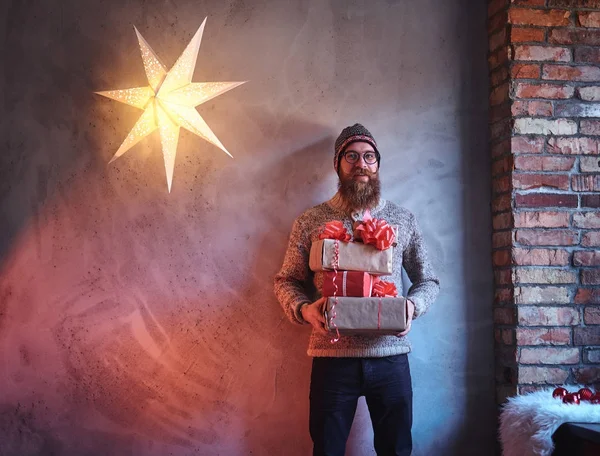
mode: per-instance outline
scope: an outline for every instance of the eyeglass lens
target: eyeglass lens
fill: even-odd
[[[356,163],[361,155],[361,154],[351,151],[344,154],[344,157],[348,163],[352,164]],[[377,157],[376,153],[372,152],[367,152],[362,155],[364,162],[368,164],[373,164],[377,161]]]

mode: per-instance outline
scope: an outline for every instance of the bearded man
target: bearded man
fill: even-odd
[[[439,291],[439,282],[428,260],[423,238],[414,215],[408,210],[382,198],[379,174],[381,159],[374,137],[363,125],[356,124],[343,129],[335,143],[334,168],[339,177],[338,192],[329,200],[304,212],[294,222],[282,268],[275,278],[275,293],[286,315],[293,323],[311,325],[312,329],[307,354],[313,358],[311,378],[309,430],[312,439],[314,456],[343,456],[359,397],[365,396],[374,432],[374,446],[378,455],[410,455],[412,450],[412,389],[408,355],[412,348],[407,337],[413,320],[423,315],[434,301]],[[399,227],[393,254],[393,274],[384,278],[396,284],[399,294],[403,294],[401,269],[404,268],[412,284],[406,294],[407,329],[398,335],[363,334],[342,336],[337,342],[332,343],[332,335],[327,331],[323,312],[324,298],[310,295],[310,280],[319,291],[323,283],[323,272],[312,273],[309,269],[309,254],[312,243],[318,240],[323,226],[329,221],[341,221],[349,232],[353,232],[356,224],[369,216]]]

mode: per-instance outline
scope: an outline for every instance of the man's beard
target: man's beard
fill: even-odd
[[[348,208],[362,210],[375,207],[379,203],[380,195],[380,182],[378,173],[373,173],[367,170],[359,170],[347,176],[339,176],[338,188],[339,192]],[[366,182],[357,181],[353,178],[359,175],[367,175],[370,179]]]

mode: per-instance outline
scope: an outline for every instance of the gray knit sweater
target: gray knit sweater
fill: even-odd
[[[282,268],[276,276],[274,283],[275,293],[287,317],[294,323],[306,324],[299,311],[302,303],[311,303],[320,296],[319,292],[312,290],[311,281],[315,289],[320,291],[323,281],[323,273],[309,271],[309,253],[312,242],[319,239],[320,230],[328,221],[341,220],[351,234],[353,219],[362,219],[362,214],[348,215],[338,207],[339,196],[337,194],[333,199],[307,210],[295,220],[290,237]],[[401,268],[404,267],[412,284],[406,295],[415,305],[415,318],[424,314],[435,299],[439,291],[439,282],[427,258],[427,253],[422,236],[414,216],[410,211],[386,200],[381,200],[377,207],[371,210],[371,216],[399,226],[397,244],[393,253],[393,274],[383,279],[395,283],[399,294],[404,295],[401,277]],[[325,336],[313,331],[311,335],[307,352],[309,356],[320,357],[380,357],[408,353],[411,349],[409,338],[390,335],[342,335],[339,341],[331,344],[331,336]]]

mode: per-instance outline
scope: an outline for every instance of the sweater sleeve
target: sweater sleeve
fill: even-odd
[[[281,269],[274,279],[274,292],[283,309],[285,314],[292,323],[302,324],[306,323],[302,317],[300,311],[302,304],[312,302],[307,295],[306,284],[310,274],[309,265],[310,240],[308,230],[304,229],[299,219],[296,219],[293,225],[288,245],[283,264]]]
[[[412,284],[407,294],[407,298],[411,300],[415,306],[415,310],[414,319],[425,313],[436,298],[439,292],[439,279],[435,274],[431,265],[428,259],[427,252],[423,237],[414,215],[411,214],[411,218],[412,234],[408,245],[403,254],[403,265]]]

